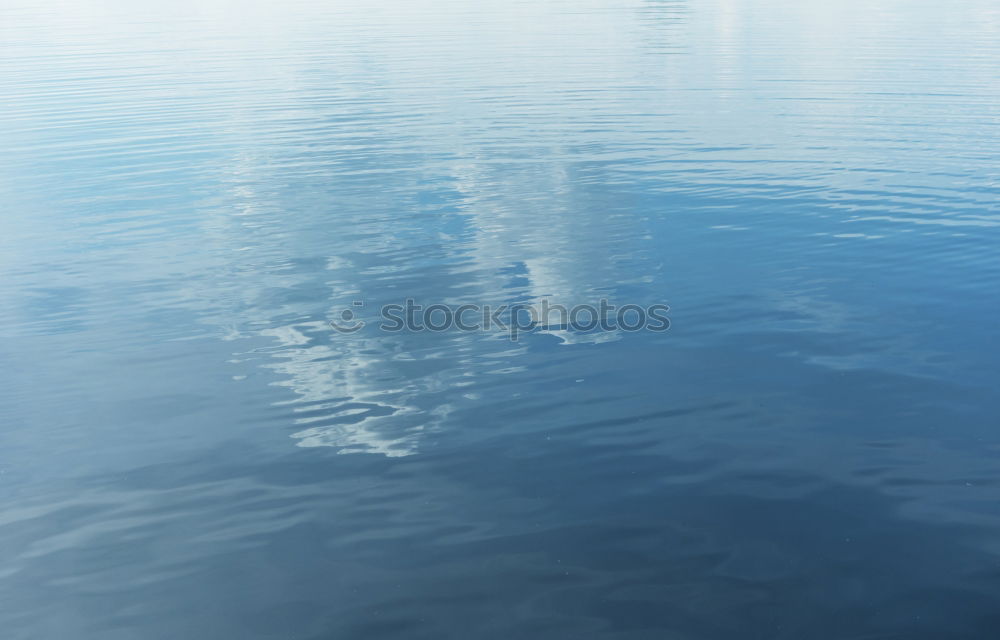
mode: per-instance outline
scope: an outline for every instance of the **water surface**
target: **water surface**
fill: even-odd
[[[0,377],[0,625],[6,639],[269,638],[988,639],[1000,630],[1000,336],[1000,128],[1000,6],[993,0],[909,1],[694,0],[267,2],[6,2],[0,5]],[[536,331],[513,342],[498,332],[336,333],[327,323],[361,299],[365,319],[408,297],[427,303],[669,303],[669,332]]]

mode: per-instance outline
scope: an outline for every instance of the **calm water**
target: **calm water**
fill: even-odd
[[[758,639],[997,638],[1000,626],[1000,7],[995,0],[680,0],[301,2],[4,2],[0,6],[0,381],[0,625],[5,639],[294,639],[473,638]],[[535,301],[670,304],[671,329],[664,333],[535,331],[514,342],[499,332],[335,333],[326,323],[361,299],[364,319],[405,298],[452,305]]]

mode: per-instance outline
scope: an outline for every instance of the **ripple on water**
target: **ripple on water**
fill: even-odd
[[[995,330],[1000,280],[997,141],[1000,6],[989,0],[859,2],[634,0],[286,2],[79,2],[51,5],[9,0],[0,7],[0,189],[5,207],[0,219],[0,477],[5,507],[0,518],[0,625],[10,638],[444,638],[991,637],[999,622]],[[408,299],[426,304],[670,304],[670,332],[579,332],[556,326],[510,339],[502,332],[379,332],[378,308]],[[365,330],[339,335],[327,323],[358,300]]]

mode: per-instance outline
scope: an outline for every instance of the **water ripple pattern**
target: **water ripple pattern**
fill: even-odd
[[[994,0],[482,0],[203,0],[0,2],[0,479],[0,628],[5,639],[622,639],[993,639],[1000,628],[1000,297],[1000,5]],[[524,333],[514,342],[503,331],[380,332],[379,309],[411,298],[425,305],[669,304],[670,331],[579,331],[559,324]],[[347,308],[367,325],[341,334],[329,325]]]

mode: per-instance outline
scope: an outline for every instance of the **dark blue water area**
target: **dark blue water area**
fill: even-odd
[[[13,639],[337,638],[986,639],[1000,638],[1000,379],[997,319],[1000,315],[1000,6],[988,0],[843,2],[589,0],[585,2],[83,2],[48,7],[14,0],[0,7],[0,301],[0,636]],[[379,310],[410,299],[426,305],[669,305],[669,331],[535,326],[512,339],[504,330],[385,331]],[[334,330],[345,309],[365,325],[353,333]]]

